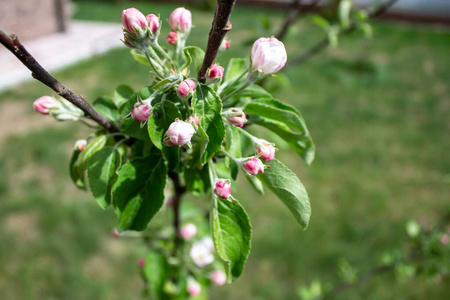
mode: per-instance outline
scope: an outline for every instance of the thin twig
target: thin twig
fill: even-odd
[[[320,0],[315,0],[303,8],[299,7],[301,0],[294,0],[288,7],[286,11],[286,16],[283,24],[280,29],[280,30],[276,36],[277,39],[281,41],[285,36],[289,28],[292,24],[298,17],[299,15],[311,10],[315,8],[318,4]]]
[[[7,34],[4,30],[0,28],[0,43],[2,44],[18,58],[32,73],[32,77],[46,85],[52,89],[59,95],[67,100],[82,110],[86,117],[90,118],[110,132],[118,132],[119,130],[107,119],[90,105],[83,96],[77,94],[68,88],[56,79],[44,69],[20,42],[17,36],[13,34]]]
[[[315,55],[319,53],[325,49],[329,46],[330,42],[328,38],[324,38],[313,46],[305,51],[295,58],[291,60],[284,68],[284,71],[291,67],[298,65],[306,61]],[[379,6],[375,10],[368,12],[368,17],[371,18],[377,17],[381,15],[393,5],[397,0],[389,0]],[[357,25],[355,21],[352,21],[349,27],[342,31],[341,34],[347,34],[352,32],[357,29]]]
[[[205,53],[204,59],[200,70],[198,74],[198,80],[203,83],[205,82],[207,69],[212,65],[217,55],[220,46],[226,33],[231,30],[232,26],[229,21],[233,7],[236,1],[237,0],[218,0],[214,17],[208,39],[207,46]]]

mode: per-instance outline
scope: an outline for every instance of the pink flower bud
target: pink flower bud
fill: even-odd
[[[115,239],[119,239],[121,236],[121,235],[115,227],[111,232],[111,236]]]
[[[195,82],[191,79],[187,79],[183,81],[182,81],[178,87],[177,92],[178,96],[182,99],[185,99],[191,96],[196,86]]]
[[[174,45],[177,43],[178,38],[178,34],[175,32],[171,32],[167,35],[166,39],[169,44]]]
[[[193,123],[198,126],[199,122],[199,121],[198,117],[194,116],[190,116],[188,119],[188,122]]]
[[[165,143],[169,146],[179,145],[181,146],[189,143],[195,131],[194,127],[190,123],[179,120],[177,120],[171,124],[165,134]]]
[[[174,200],[175,199],[171,196],[170,196],[166,198],[165,197],[165,201],[166,205],[170,207],[173,206]]]
[[[160,24],[160,22],[159,17],[153,14],[150,14],[146,16],[146,18],[148,21],[148,26],[150,30],[153,34],[156,34],[158,31]]]
[[[275,38],[259,38],[254,44],[252,48],[251,56],[252,66],[253,71],[258,71],[264,74],[269,74],[274,73],[278,71],[285,65],[287,58],[286,50],[283,43]]]
[[[227,277],[225,273],[219,270],[215,270],[211,275],[210,278],[213,283],[219,286],[221,286],[225,284],[227,280]]]
[[[147,22],[145,17],[140,11],[135,8],[129,8],[122,11],[122,24],[124,28],[130,32],[135,33],[137,28],[138,29],[144,30],[147,26]]]
[[[225,180],[222,180],[215,183],[214,194],[222,198],[223,199],[227,199],[230,197],[231,193],[231,184],[229,180],[223,181]]]
[[[188,32],[190,29],[192,25],[192,16],[190,11],[182,7],[179,7],[172,12],[169,19],[169,24],[170,26],[173,31],[179,31],[183,33]]]
[[[188,293],[192,296],[198,296],[201,292],[201,285],[197,282],[193,280],[189,280],[187,290],[188,288]]]
[[[230,48],[230,42],[227,40],[223,40],[223,43],[226,51],[227,50]]]
[[[221,80],[224,74],[224,68],[216,64],[212,64],[208,69],[206,75],[206,84],[210,84],[215,83]]]
[[[48,115],[51,108],[58,106],[54,98],[49,96],[42,96],[34,101],[33,106],[34,110],[44,115]]]
[[[442,245],[446,245],[450,242],[450,238],[449,235],[445,234],[442,234],[440,238],[440,242]]]
[[[139,268],[143,268],[145,265],[145,259],[143,258],[139,258],[136,263]]]
[[[87,141],[84,139],[80,139],[82,140],[78,140],[75,144],[74,148],[79,151],[83,151],[85,148],[87,144]]]
[[[238,108],[232,108],[225,113],[225,115],[230,123],[231,124],[238,127],[243,127],[243,125],[246,121],[247,119],[245,114],[242,109]]]
[[[197,228],[194,224],[190,223],[181,228],[180,231],[180,236],[184,239],[188,240],[193,238],[196,234],[197,232]]]
[[[148,105],[143,103],[139,103],[139,101],[132,110],[131,112],[131,116],[133,119],[134,120],[139,122],[143,122],[147,121],[152,112],[152,108]]]
[[[275,148],[272,144],[268,143],[263,143],[259,145],[258,146],[257,144],[256,153],[261,154],[260,156],[263,160],[267,162],[271,160],[275,157],[275,153],[276,149]]]
[[[256,175],[259,173],[264,173],[264,166],[262,162],[257,158],[253,157],[242,164],[242,167],[247,174],[250,175]]]

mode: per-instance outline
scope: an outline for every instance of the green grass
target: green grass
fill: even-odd
[[[406,221],[423,217],[433,221],[449,210],[450,186],[445,179],[450,173],[450,141],[448,134],[450,127],[450,60],[447,53],[450,48],[450,33],[435,28],[380,22],[374,25],[375,39],[366,43],[356,34],[341,39],[338,49],[332,49],[285,73],[292,84],[278,89],[275,96],[294,105],[302,112],[317,146],[316,161],[308,168],[301,160],[281,145],[277,156],[297,173],[304,183],[310,195],[313,212],[310,227],[302,232],[290,214],[269,191],[265,197],[258,197],[244,181],[235,195],[248,210],[253,226],[252,253],[243,275],[235,284],[214,289],[211,299],[297,299],[296,288],[315,279],[330,281],[336,278],[338,259],[345,258],[362,272],[372,266],[384,251],[400,247],[406,240],[404,226]],[[0,144],[0,224],[0,293],[4,299],[139,299],[142,285],[134,262],[143,251],[136,240],[111,240],[109,233],[114,224],[114,213],[101,211],[89,193],[77,190],[70,182],[67,167],[74,141],[84,137],[88,131],[80,125],[58,123],[29,128],[26,132],[9,137]],[[91,99],[104,94],[111,95],[115,86],[123,82],[137,88],[149,82],[146,68],[135,63],[124,48],[87,60],[56,74],[59,79],[77,92]],[[396,281],[393,275],[386,275],[341,295],[339,299],[442,299],[450,292],[448,279],[440,284],[416,280]],[[258,18],[271,11],[237,6],[232,17],[233,29],[229,35],[233,46],[219,61],[223,64],[230,56],[247,56],[250,48],[245,42],[258,37],[262,31]],[[77,2],[75,18],[119,22],[121,9],[134,6],[148,13],[160,13],[163,21],[177,5],[153,3],[114,4]],[[286,44],[290,58],[321,38],[321,32],[302,22],[288,37]],[[0,94],[0,109],[5,102],[30,103],[39,96],[51,92],[34,81]],[[191,35],[192,44],[204,47],[212,13],[194,8],[193,13],[194,28]],[[277,10],[271,18],[276,26],[282,13]],[[36,117],[30,108],[22,119]]]

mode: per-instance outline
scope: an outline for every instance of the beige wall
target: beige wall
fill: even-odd
[[[15,33],[21,40],[32,39],[41,36],[53,33],[58,32],[58,24],[57,13],[55,4],[56,0],[0,0],[0,27],[9,33]],[[62,0],[65,12],[67,12],[68,0]]]

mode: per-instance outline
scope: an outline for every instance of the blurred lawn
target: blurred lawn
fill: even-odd
[[[343,257],[364,273],[384,251],[400,247],[405,240],[404,225],[410,219],[426,218],[432,222],[450,210],[450,137],[450,33],[436,28],[379,22],[374,25],[375,40],[364,42],[358,34],[341,39],[339,49],[329,50],[304,64],[286,72],[291,84],[276,91],[277,97],[294,105],[302,112],[317,146],[316,161],[308,167],[290,151],[278,151],[278,157],[297,172],[310,194],[313,211],[310,227],[303,233],[289,213],[271,193],[261,198],[244,182],[236,194],[250,214],[254,232],[251,256],[243,276],[233,285],[214,289],[211,299],[297,299],[296,288],[315,279],[332,280],[337,272],[337,261]],[[13,131],[16,121],[0,130],[15,133],[8,136],[0,135],[0,293],[2,299],[139,299],[142,286],[135,263],[142,250],[138,241],[112,239],[109,234],[114,225],[114,212],[100,210],[89,193],[77,190],[70,182],[67,166],[75,140],[85,137],[88,129],[71,123],[40,122],[46,118],[34,114],[30,105],[37,96],[52,93],[40,84],[33,82],[0,94],[0,115],[5,117],[5,107],[20,108],[22,132]],[[148,77],[146,68],[134,62],[125,48],[82,62],[55,75],[63,82],[91,100],[103,94],[111,95],[114,87],[123,82],[137,88],[146,84]],[[338,299],[443,299],[450,294],[449,279],[439,284],[411,279],[397,282],[391,274],[342,294]],[[244,42],[259,37],[262,31],[259,19],[269,12],[275,29],[283,12],[237,6],[232,15],[233,29],[229,35],[233,47],[218,60],[224,64],[229,57],[248,55],[250,47]],[[150,3],[116,4],[76,2],[75,18],[120,22],[120,13],[125,7],[134,6],[146,13],[160,13],[164,22],[177,5],[172,3],[166,5]],[[286,43],[289,57],[293,57],[322,37],[320,31],[304,23],[293,31]],[[212,16],[210,12],[192,8],[194,27],[190,39],[192,44],[204,47]]]

